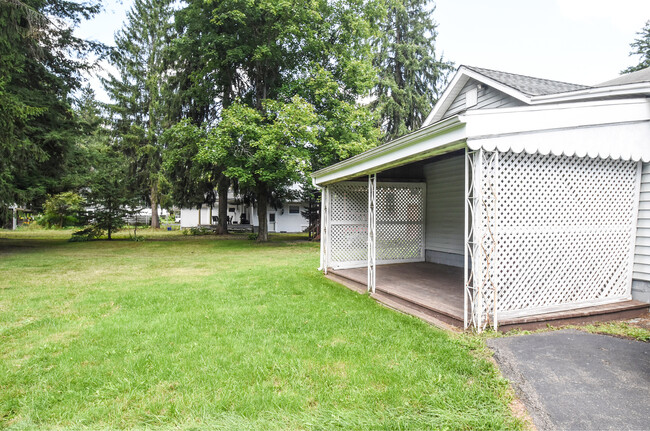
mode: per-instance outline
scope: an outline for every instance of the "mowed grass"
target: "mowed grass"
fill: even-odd
[[[186,237],[176,233],[149,232],[149,241],[137,242],[127,240],[67,243],[68,232],[29,231],[5,232],[0,232],[0,427],[15,429],[406,429],[521,429],[521,423],[510,416],[507,383],[499,377],[493,365],[473,354],[471,344],[412,318],[381,307],[366,295],[360,295],[324,278],[318,271],[318,245],[305,241],[303,236],[274,236],[271,243],[261,245],[240,237]]]

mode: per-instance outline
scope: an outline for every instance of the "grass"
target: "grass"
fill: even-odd
[[[453,337],[418,320],[381,307],[366,295],[359,295],[326,279],[318,271],[318,246],[299,235],[276,235],[269,244],[256,244],[243,235],[224,238],[212,236],[190,237],[174,232],[142,231],[148,240],[141,243],[127,240],[68,243],[69,231],[30,230],[14,232],[0,231],[0,428],[21,429],[519,429],[523,424],[509,413],[510,391],[492,364],[473,351],[482,345],[462,337]]]
[[[650,342],[650,330],[640,326],[633,324],[634,318],[629,321],[619,321],[599,322],[591,324],[581,325],[547,326],[549,327],[532,331],[524,330],[513,330],[503,334],[491,332],[487,332],[483,338],[492,337],[512,336],[523,335],[553,331],[565,329],[573,329],[596,334],[610,335],[642,342]]]

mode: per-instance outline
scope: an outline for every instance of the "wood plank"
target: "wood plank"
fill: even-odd
[[[377,282],[375,298],[390,307],[415,316],[434,324],[430,317],[461,327],[463,320],[463,269],[461,268],[425,262],[412,263],[384,265],[377,266]],[[516,328],[527,328],[532,329],[549,325],[562,325],[572,323],[583,323],[633,317],[647,312],[650,305],[639,301],[629,300],[595,306],[513,318],[500,319],[499,330],[507,331]],[[367,274],[367,267],[349,269],[331,270],[328,277],[343,284],[356,291],[362,293],[366,292]]]

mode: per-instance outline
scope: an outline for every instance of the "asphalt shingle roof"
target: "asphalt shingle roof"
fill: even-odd
[[[544,79],[504,72],[470,66],[464,66],[468,69],[499,82],[504,85],[510,87],[530,96],[546,95],[581,90],[591,88],[588,86]]]
[[[602,87],[618,85],[630,84],[635,83],[650,82],[650,67],[638,71],[622,75],[614,79],[606,81],[602,83],[594,85],[597,87]]]

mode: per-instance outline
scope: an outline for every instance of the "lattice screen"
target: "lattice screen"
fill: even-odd
[[[633,223],[635,215],[637,163],[632,161],[504,153],[499,159],[498,204],[499,257],[498,278],[504,289],[499,289],[498,302],[500,311],[542,308],[562,304],[628,297],[630,293],[630,255],[635,233]]]
[[[377,185],[377,230],[376,253],[377,264],[417,261],[424,261],[424,231],[425,187],[424,183],[379,183]],[[368,183],[354,182],[342,182],[330,186],[330,210],[329,265],[333,268],[341,268],[367,265],[368,194]]]
[[[567,305],[586,305],[626,298],[630,295],[631,253],[634,236],[633,226],[637,188],[637,163],[630,161],[571,157],[507,152],[499,153],[496,162],[489,162],[489,153],[482,158],[481,167],[474,169],[480,179],[481,206],[476,209],[476,220],[480,225],[478,236],[483,238],[483,246],[476,249],[479,255],[474,257],[474,264],[480,268],[483,285],[489,292],[490,282],[496,287],[497,311],[499,316],[528,314],[562,308]],[[489,234],[495,232],[496,249],[491,268],[488,263]],[[486,294],[484,307],[489,310],[493,303]],[[497,219],[491,220],[489,214],[495,214]]]

